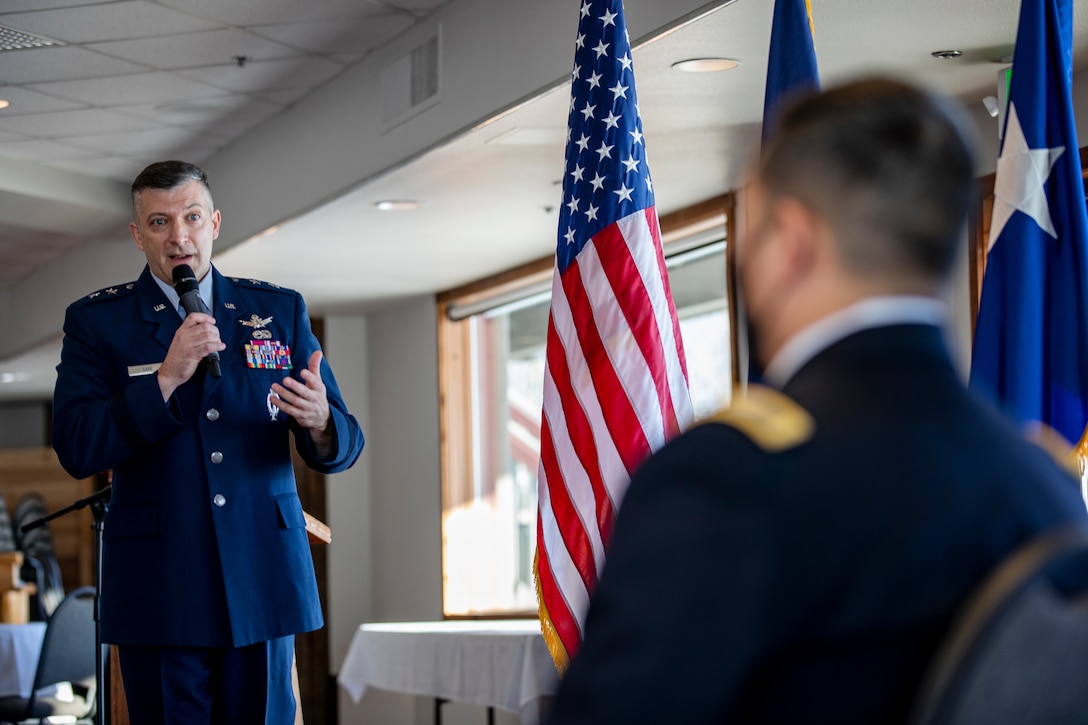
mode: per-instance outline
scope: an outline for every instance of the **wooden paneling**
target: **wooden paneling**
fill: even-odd
[[[310,723],[335,722],[335,713],[330,711],[327,693],[329,678],[329,629],[327,625],[316,631],[297,635],[295,648],[298,684],[301,696],[300,711]],[[298,492],[304,511],[321,522],[327,521],[326,498],[326,476],[307,467],[292,446],[293,459]],[[326,622],[330,620],[328,604],[328,584],[327,545],[311,546],[322,612]],[[324,345],[324,325],[321,319],[310,320],[315,337]]]
[[[75,480],[63,470],[55,453],[50,447],[22,449],[0,450],[0,488],[9,512],[13,512],[16,505],[23,496],[34,493],[42,495],[47,513],[53,513],[91,494],[94,488],[94,479]],[[65,590],[70,591],[79,587],[93,584],[93,518],[90,510],[85,508],[57,518],[48,524],[61,570]]]

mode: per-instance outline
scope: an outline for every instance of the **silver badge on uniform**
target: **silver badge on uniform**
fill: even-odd
[[[280,410],[273,400],[279,400],[279,396],[270,390],[266,400],[266,407],[272,421],[276,421]]]
[[[269,316],[266,318],[262,318],[258,315],[252,314],[249,320],[239,320],[239,323],[245,326],[255,329],[260,329],[264,328],[273,320],[273,316]]]

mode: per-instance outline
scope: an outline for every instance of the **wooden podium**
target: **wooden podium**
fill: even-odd
[[[109,661],[109,682],[110,720],[111,725],[129,725],[128,709],[116,646],[111,645]],[[331,544],[331,530],[329,526],[304,511],[307,533],[310,544]],[[292,666],[293,687],[296,704],[295,725],[304,725],[296,659]]]
[[[22,581],[20,572],[24,559],[24,554],[19,551],[0,552],[0,623],[24,624],[29,621],[29,597],[36,592],[36,585],[32,583],[26,583]]]

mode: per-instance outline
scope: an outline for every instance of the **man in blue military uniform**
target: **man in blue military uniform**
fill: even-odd
[[[221,224],[204,172],[192,164],[168,160],[148,166],[132,184],[134,217],[129,229],[148,263],[138,280],[94,292],[68,306],[53,406],[53,443],[63,465],[76,478],[112,469],[114,486],[104,529],[104,570],[101,584],[103,640],[118,646],[132,723],[289,723],[294,721],[291,669],[294,635],[323,626],[304,517],[294,478],[289,439],[310,468],[330,474],[351,467],[363,448],[363,434],[344,402],[310,327],[304,300],[298,293],[264,282],[225,278],[210,264],[211,252]],[[192,268],[208,313],[183,314],[173,284],[173,269],[183,264]],[[210,375],[204,359],[214,352],[220,357],[221,376]]]
[[[619,512],[607,561],[588,612],[584,642],[561,683],[550,721],[552,725],[666,723],[883,723],[904,721],[929,659],[965,596],[1003,557],[1040,532],[1087,518],[1074,477],[968,392],[950,362],[942,330],[947,314],[939,297],[948,280],[973,194],[971,154],[947,102],[896,82],[871,80],[814,95],[785,110],[747,192],[747,233],[737,249],[738,270],[766,381],[777,389],[756,388],[717,418],[696,426],[660,450],[635,475]]]

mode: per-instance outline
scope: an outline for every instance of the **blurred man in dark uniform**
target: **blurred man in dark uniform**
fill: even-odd
[[[657,453],[636,474],[620,510],[608,559],[588,613],[583,644],[561,684],[551,723],[884,723],[904,720],[926,665],[961,600],[1005,555],[1037,533],[1085,518],[1085,506],[1071,474],[968,393],[952,366],[941,329],[947,313],[938,296],[946,285],[973,196],[973,161],[954,109],[944,101],[897,82],[871,80],[812,96],[785,111],[747,191],[747,234],[738,247],[738,270],[766,381],[778,389],[755,388],[721,415],[690,430]]]
[[[323,626],[305,522],[293,474],[289,439],[310,468],[330,474],[352,466],[364,445],[361,429],[347,408],[311,329],[304,301],[298,293],[265,282],[225,278],[211,264],[211,252],[221,224],[203,171],[190,163],[167,161],[148,166],[132,184],[134,217],[129,229],[148,263],[138,280],[93,292],[69,306],[54,398],[53,441],[63,466],[77,479],[112,468],[114,486],[104,530],[104,572],[101,584],[103,639],[118,646],[132,723],[292,723],[296,714],[290,680],[294,635]],[[173,269],[181,265],[192,267],[206,311],[185,315],[173,285]],[[219,355],[221,369],[212,371],[205,360],[213,352]]]

